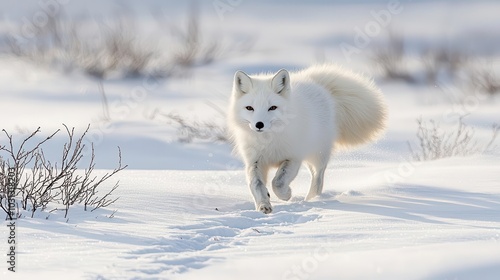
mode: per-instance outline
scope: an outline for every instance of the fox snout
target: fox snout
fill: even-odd
[[[259,131],[263,128],[264,128],[264,123],[262,122],[257,122],[255,125],[256,127]]]
[[[263,132],[265,127],[265,126],[264,122],[260,121],[257,122],[253,124],[250,123],[250,128],[255,131],[258,132]]]

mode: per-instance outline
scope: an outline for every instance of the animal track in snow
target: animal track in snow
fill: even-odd
[[[199,222],[188,225],[178,226],[171,228],[174,234],[159,240],[147,248],[130,252],[126,258],[142,259],[150,265],[139,268],[141,272],[148,274],[155,274],[161,271],[168,273],[179,273],[191,269],[204,267],[208,261],[215,257],[204,257],[204,252],[212,252],[226,248],[244,246],[253,239],[268,235],[281,234],[287,234],[291,232],[285,228],[319,219],[321,215],[304,212],[297,213],[282,211],[268,215],[252,210],[243,210],[245,211],[221,212],[216,215],[200,218]]]

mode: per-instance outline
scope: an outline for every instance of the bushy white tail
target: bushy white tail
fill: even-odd
[[[301,74],[308,77],[315,82],[321,85],[331,92],[334,97],[336,106],[335,110],[338,126],[338,131],[339,135],[334,144],[336,148],[346,148],[366,143],[375,140],[381,135],[385,128],[387,115],[387,109],[381,91],[375,85],[372,80],[361,75],[332,64],[324,64],[305,69]]]

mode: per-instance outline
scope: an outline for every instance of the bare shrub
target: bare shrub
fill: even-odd
[[[178,43],[178,48],[174,50],[173,55],[175,64],[184,67],[189,67],[211,63],[221,56],[224,52],[223,47],[218,41],[210,41],[206,42],[202,35],[202,31],[200,22],[200,18],[198,6],[192,4],[191,6],[187,22],[185,28],[180,28],[176,26],[172,27],[173,34]]]
[[[39,127],[37,130],[24,139],[16,151],[14,147],[12,136],[8,134],[5,130],[1,130],[7,135],[8,141],[7,145],[0,146],[0,152],[4,151],[12,162],[12,163],[2,160],[2,171],[3,175],[2,178],[7,178],[6,168],[13,168],[14,181],[17,186],[21,180],[21,178],[28,164],[38,157],[40,146],[53,137],[59,130],[38,143],[30,149],[26,150],[25,146],[39,131]],[[12,194],[8,189],[7,180],[0,181],[2,193],[0,193],[0,204],[2,205],[2,209],[7,213],[9,219],[12,219],[12,214],[7,211],[9,202],[13,200],[19,193],[19,188]],[[44,206],[49,202],[44,200],[50,195],[43,185],[38,189],[39,184],[35,182],[31,182],[31,186],[35,188],[40,191],[40,196],[34,199],[35,203],[34,207]],[[23,209],[26,209],[24,202],[28,200],[28,197],[24,196],[25,192],[21,201],[23,202]],[[28,181],[26,181],[24,185],[28,185]],[[58,180],[56,177],[54,180]]]
[[[93,33],[96,39],[92,40],[88,34],[88,27],[84,24],[89,22],[82,19],[80,23],[65,18],[59,13],[54,16],[49,16],[48,24],[42,25],[34,30],[32,38],[21,41],[10,35],[8,44],[11,53],[38,63],[61,66],[66,70],[82,70],[87,74],[102,79],[114,75],[120,77],[130,77],[145,76],[156,71],[155,67],[161,67],[167,62],[159,63],[160,53],[154,43],[139,40],[133,19],[120,17],[114,22],[107,25],[101,23]]]
[[[399,35],[393,32],[390,32],[386,43],[374,49],[373,57],[372,58],[375,63],[376,67],[381,71],[384,78],[390,80],[401,80],[412,83],[416,81],[410,74],[406,64],[406,53],[404,39]]]
[[[114,75],[120,77],[131,77],[146,76],[149,72],[154,70],[151,66],[153,62],[159,55],[156,46],[152,43],[140,42],[136,36],[137,32],[133,21],[126,22],[126,19],[120,18],[114,23],[107,25],[100,24],[98,39],[92,43],[88,43],[83,31],[79,29],[75,23],[69,24],[70,26],[66,32],[64,38],[68,41],[64,48],[60,49],[58,52],[64,54],[71,68],[81,69],[86,73],[92,76],[102,79]]]
[[[478,67],[480,68],[470,70],[467,74],[472,87],[483,93],[488,93],[486,94],[492,95],[500,93],[500,75],[498,75],[492,67]]]
[[[239,56],[248,52],[252,49],[254,42],[253,38],[248,38],[236,41],[227,41],[222,38],[214,37],[204,26],[199,10],[199,6],[194,2],[189,8],[187,19],[184,24],[178,25],[164,22],[165,18],[162,14],[155,14],[159,25],[163,28],[166,26],[170,26],[168,37],[172,43],[170,47],[171,57],[173,67],[172,71],[174,75],[184,75],[188,69],[198,66],[207,65],[219,60],[233,56]]]
[[[7,131],[3,130],[8,140],[8,144],[0,147],[0,151],[7,155],[8,160],[0,159],[0,185],[0,201],[2,209],[6,210],[5,201],[10,198],[6,191],[5,166],[13,168],[17,185],[15,196],[19,199],[23,210],[30,211],[32,218],[37,210],[45,210],[50,203],[56,203],[63,206],[67,217],[70,206],[77,204],[83,204],[85,210],[92,206],[92,210],[112,204],[117,200],[108,198],[117,187],[118,183],[102,196],[98,195],[98,187],[116,173],[126,168],[121,162],[121,153],[119,149],[119,163],[117,168],[101,177],[94,176],[94,150],[92,144],[90,164],[83,174],[77,173],[78,167],[84,155],[85,144],[83,142],[89,126],[79,138],[75,137],[74,128],[70,130],[65,124],[64,126],[67,136],[67,140],[63,147],[59,162],[52,162],[46,156],[41,147],[44,143],[52,139],[60,130],[58,130],[43,140],[37,143],[27,150],[26,146],[31,139],[40,132],[40,127],[23,140],[20,146],[16,149],[13,143],[13,137]]]
[[[431,84],[436,84],[442,79],[447,79],[451,80],[455,79],[459,71],[462,70],[463,66],[468,60],[468,55],[460,51],[442,47],[443,48],[433,48],[427,47],[421,54],[425,78],[424,78],[426,83]]]
[[[158,58],[159,54],[156,46],[150,42],[142,42],[136,37],[137,31],[133,21],[126,22],[126,19],[120,18],[117,22],[108,26],[101,26],[100,33],[100,38],[95,46],[87,46],[84,42],[83,36],[79,35],[75,40],[75,44],[83,44],[78,48],[82,49],[84,54],[76,63],[89,74],[99,78],[103,78],[114,73],[121,77],[131,77],[146,76],[149,72],[155,70],[150,67],[154,60]]]
[[[169,113],[164,115],[164,117],[177,125],[178,127],[177,133],[179,141],[185,143],[190,143],[195,139],[204,141],[217,142],[228,142],[227,132],[227,128],[221,126],[214,122],[208,121],[189,121],[178,115],[173,113]]]
[[[398,80],[410,83],[418,83],[432,85],[453,82],[464,73],[467,65],[473,56],[471,53],[462,50],[458,47],[454,46],[442,46],[428,43],[414,44],[414,49],[409,50],[406,46],[404,38],[401,35],[391,31],[387,36],[387,40],[374,49],[372,56],[375,66],[382,72],[382,77],[388,80]],[[407,67],[410,61],[412,67]]]
[[[156,108],[149,118],[164,123],[176,126],[177,132],[177,138],[180,143],[190,143],[196,140],[215,142],[227,142],[229,141],[227,128],[214,121],[191,121],[173,112],[168,113],[162,112]]]
[[[197,5],[192,5],[186,27],[174,25],[168,30],[172,31],[164,38],[165,34],[159,32],[153,40],[147,40],[137,34],[141,34],[133,17],[122,15],[110,22],[97,24],[93,27],[89,27],[91,20],[90,16],[83,17],[78,20],[65,18],[63,11],[53,16],[48,16],[47,24],[35,27],[30,38],[19,38],[15,36],[9,36],[5,43],[9,53],[27,59],[36,63],[58,67],[62,67],[64,71],[79,70],[91,76],[101,79],[112,77],[125,78],[129,77],[152,76],[160,78],[165,78],[174,75],[183,76],[188,68],[211,63],[219,59],[232,54],[238,55],[251,49],[252,41],[223,43],[221,39],[208,39],[204,37]],[[169,47],[161,49],[157,43],[169,41]],[[162,21],[158,27],[165,30],[165,25]]]
[[[424,122],[421,118],[417,119],[418,126],[417,133],[418,144],[419,150],[414,150],[409,142],[408,143],[411,154],[413,159],[419,161],[432,160],[449,157],[458,156],[467,156],[484,152],[492,148],[500,130],[500,126],[495,123],[492,127],[492,135],[490,141],[485,144],[481,144],[475,137],[474,128],[464,123],[465,116],[459,116],[458,123],[452,130],[444,130],[438,122],[431,120]]]
[[[7,219],[11,220],[15,218],[18,218],[19,214],[19,209],[18,205],[15,200],[15,189],[14,192],[9,188],[11,184],[16,184],[16,179],[9,176],[10,171],[4,159],[0,155],[0,207],[7,215]]]
[[[99,192],[97,188],[103,183],[120,171],[126,168],[127,166],[123,166],[122,163],[121,151],[118,147],[119,162],[118,167],[100,177],[94,176],[92,175],[94,171],[95,166],[94,159],[95,158],[93,145],[92,144],[91,160],[88,167],[85,171],[85,174],[79,182],[80,188],[82,195],[72,202],[73,204],[76,202],[83,203],[85,212],[91,207],[93,211],[99,208],[106,207],[114,203],[118,198],[113,199],[109,198],[113,191],[119,187],[118,182],[108,191],[101,196],[98,195]]]
[[[31,35],[29,39],[25,38],[21,40],[12,35],[7,35],[7,46],[10,50],[11,53],[20,57],[25,57],[38,63],[44,63],[49,60],[49,56],[56,54],[52,50],[61,48],[63,44],[62,40],[63,36],[63,29],[65,25],[61,21],[61,14],[56,14],[56,15],[47,17],[47,21],[46,24],[38,25],[32,25]]]

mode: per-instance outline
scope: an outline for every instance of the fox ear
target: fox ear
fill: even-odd
[[[275,93],[280,94],[287,94],[290,88],[290,80],[288,71],[284,69],[282,69],[277,72],[273,78],[271,83],[273,89]]]
[[[234,86],[233,84],[234,91],[240,94],[244,94],[250,91],[252,87],[252,80],[247,74],[242,71],[238,71],[235,73],[234,80]]]

